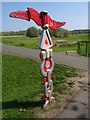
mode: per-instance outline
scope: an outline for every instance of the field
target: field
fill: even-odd
[[[2,38],[2,43],[10,45],[18,46],[25,47],[29,48],[36,49],[38,48],[39,38],[35,39],[37,38],[34,39],[23,36],[19,37],[6,37]]]
[[[69,35],[68,37],[60,38],[62,40],[62,39],[65,40],[72,41],[83,40],[87,40],[88,38],[88,34],[78,34],[74,35]],[[59,38],[53,38],[53,40],[58,40]]]
[[[3,78],[2,85],[2,95],[3,93],[2,100],[2,112],[3,118],[34,118],[37,113],[37,109],[38,111],[41,109],[42,101],[44,97],[43,90],[43,78],[40,73],[40,68],[39,70],[40,63],[37,62],[33,60],[26,58],[16,56],[12,55],[4,54],[2,56],[3,63],[2,64],[2,80]],[[71,84],[67,83],[67,78],[79,76],[80,74],[80,70],[71,67],[59,65],[55,64],[55,68],[53,72],[54,91],[54,95],[56,99],[57,102],[58,100],[58,94],[65,94],[65,91],[69,91],[73,84],[74,84],[73,82],[69,83]]]

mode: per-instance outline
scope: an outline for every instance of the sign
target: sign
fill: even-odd
[[[46,107],[49,102],[50,104],[53,98],[54,100],[53,93],[53,85],[52,76],[52,72],[54,68],[54,62],[52,56],[53,58],[53,50],[52,52],[53,43],[49,33],[48,28],[53,29],[51,30],[56,30],[57,28],[62,26],[66,24],[66,22],[58,22],[54,20],[49,16],[47,11],[41,11],[40,13],[34,9],[32,8],[27,8],[27,11],[20,11],[12,12],[8,15],[13,18],[18,18],[23,19],[29,21],[30,21],[31,18],[37,25],[42,27],[42,32],[40,40],[39,47],[41,50],[39,55],[41,60],[41,67],[40,65],[41,72],[44,78],[44,97],[45,95],[44,102],[44,106],[42,107]]]

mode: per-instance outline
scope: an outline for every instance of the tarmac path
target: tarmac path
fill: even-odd
[[[82,86],[78,94],[68,103],[67,108],[66,107],[61,114],[59,111],[55,117],[56,118],[88,118],[88,98],[90,98],[90,96],[88,96],[88,92],[90,89],[90,81],[88,81],[88,65],[88,61],[90,58],[81,56],[78,56],[66,55],[63,53],[54,53],[53,57],[56,64],[61,64],[71,66],[77,68],[79,68],[83,70],[87,71],[87,75],[85,78],[84,76],[84,81],[80,84],[82,84]],[[0,51],[5,52],[3,53],[8,53],[17,55],[27,57],[40,61],[39,54],[40,50],[36,50],[27,48],[18,47],[1,44],[0,45]]]
[[[79,68],[83,70],[88,70],[88,59],[90,59],[90,58],[89,58],[82,56],[75,56],[67,55],[63,53],[57,52],[59,53],[53,53],[53,58],[55,63],[57,64],[61,64],[74,67],[77,68]],[[0,49],[2,46],[2,52],[7,53],[15,54],[21,56],[28,57],[32,59],[34,59],[40,61],[39,54],[40,50],[36,50],[27,48],[19,47],[6,45],[2,44],[4,45],[0,44]],[[1,52],[1,48],[0,50]]]

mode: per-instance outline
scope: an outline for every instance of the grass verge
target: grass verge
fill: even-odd
[[[12,55],[4,54],[2,56],[3,63],[2,61],[2,80],[3,78],[2,85],[2,107],[3,105],[2,114],[3,118],[31,118],[35,117],[37,113],[37,108],[38,110],[41,108],[43,97],[44,99],[43,89],[43,85],[44,85],[43,81],[43,77],[41,76],[39,66],[40,66],[39,63],[33,60],[26,58],[16,56]],[[67,90],[69,90],[70,86],[72,83],[70,85],[67,83],[67,79],[73,77],[79,76],[80,74],[80,70],[71,67],[59,65],[55,64],[55,68],[53,72],[54,91],[54,95],[56,99],[57,102],[58,98],[56,93],[62,94]]]

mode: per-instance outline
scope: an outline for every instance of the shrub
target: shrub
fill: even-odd
[[[38,29],[34,27],[31,27],[27,29],[26,34],[27,37],[38,37],[39,35],[39,30]]]

